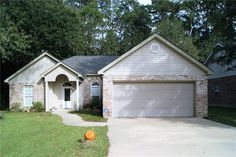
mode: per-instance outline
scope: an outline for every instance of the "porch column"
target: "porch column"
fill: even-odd
[[[48,106],[48,81],[45,80],[45,107],[46,111],[49,111]]]
[[[76,102],[77,110],[79,110],[79,80],[77,78],[76,83]]]

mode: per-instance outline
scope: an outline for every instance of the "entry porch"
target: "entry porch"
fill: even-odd
[[[43,74],[45,85],[45,107],[46,111],[50,111],[58,109],[78,110],[83,107],[80,104],[79,92],[80,90],[79,86],[81,81],[83,77],[78,73],[69,67],[63,64],[64,63],[60,63],[55,66]]]

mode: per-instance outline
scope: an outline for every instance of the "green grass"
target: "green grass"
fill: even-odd
[[[107,155],[108,149],[107,127],[85,127],[67,126],[62,124],[60,116],[53,115],[50,113],[26,113],[20,112],[16,113],[10,112],[6,112],[3,119],[0,119],[0,123],[1,127],[0,132],[1,141],[0,144],[0,148],[1,156],[8,157],[70,157],[102,157]],[[84,133],[89,129],[91,129],[95,131],[97,137],[95,141],[89,144],[82,143]]]
[[[78,111],[71,111],[73,112],[69,112],[71,113],[79,115],[84,121],[95,122],[106,122],[107,120],[107,118],[103,118],[100,114],[86,113],[88,112]]]
[[[211,106],[208,109],[208,115],[207,119],[218,122],[229,125],[234,126],[236,127],[236,108],[219,107],[215,107]]]

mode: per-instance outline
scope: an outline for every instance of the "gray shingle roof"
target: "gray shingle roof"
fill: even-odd
[[[97,74],[97,71],[101,69],[107,65],[108,64],[115,60],[119,56],[75,56],[71,57],[62,61],[64,63],[70,67],[72,68],[79,73],[83,75],[92,74]]]

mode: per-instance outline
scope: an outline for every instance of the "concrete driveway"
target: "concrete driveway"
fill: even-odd
[[[152,119],[148,118],[120,119],[108,119],[108,125],[109,129],[108,134],[110,141],[110,145],[109,156],[117,157],[122,156],[122,157],[137,156],[147,157],[147,156],[170,157],[189,157],[193,156],[198,157],[236,157],[236,128],[225,125],[200,118],[160,118]]]

